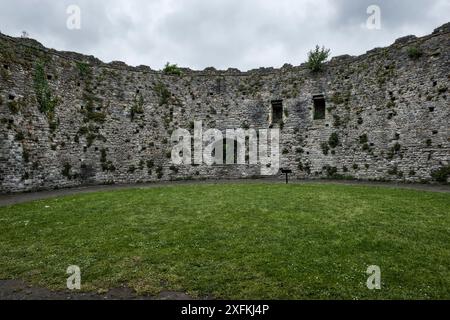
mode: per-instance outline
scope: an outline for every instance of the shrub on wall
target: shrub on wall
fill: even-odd
[[[325,47],[320,48],[317,44],[315,48],[315,49],[309,52],[308,55],[308,68],[313,72],[318,72],[322,70],[324,65],[324,63],[328,58],[330,53],[330,49],[326,49]]]
[[[414,59],[414,60],[420,58],[423,54],[422,50],[419,48],[414,46],[407,48],[407,51],[409,58]]]
[[[330,146],[330,147],[334,149],[335,148],[339,145],[339,139],[338,134],[334,132],[335,133],[332,133],[330,137],[328,142]]]
[[[171,64],[168,62],[167,62],[163,70],[163,73],[169,75],[182,75],[182,71],[181,70],[177,65],[178,64]]]
[[[102,112],[97,112],[96,109],[95,103],[101,103],[101,100],[91,93],[85,92],[83,95],[86,104],[85,108],[83,112],[85,116],[84,122],[87,123],[91,121],[99,123],[103,123],[106,119],[106,115]]]
[[[159,104],[160,106],[168,104],[171,96],[171,92],[167,89],[167,87],[164,83],[160,82],[159,82],[155,85],[154,89],[159,98]]]
[[[82,78],[86,78],[90,76],[92,73],[91,69],[89,64],[82,62],[76,62],[76,65],[79,72],[79,74]]]

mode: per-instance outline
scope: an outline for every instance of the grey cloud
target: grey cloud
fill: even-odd
[[[366,21],[366,9],[371,5],[375,5],[379,6],[381,10],[383,27],[390,29],[395,29],[407,25],[412,25],[427,26],[431,21],[434,18],[429,14],[431,9],[440,5],[440,1],[422,1],[400,0],[361,0],[357,1],[345,0],[336,0],[335,4],[338,10],[335,22],[335,26],[345,26],[351,24],[357,24]]]
[[[7,34],[18,36],[24,29],[34,38],[46,45],[61,50],[69,50],[94,55],[105,61],[121,60],[133,65],[145,64],[159,70],[167,60],[183,66],[200,69],[210,66],[218,68],[236,67],[244,70],[262,66],[280,66],[286,63],[299,64],[304,61],[307,53],[315,44],[322,44],[331,48],[333,54],[359,54],[374,47],[390,45],[397,37],[412,33],[422,35],[430,32],[436,27],[449,21],[450,0],[419,0],[415,1],[399,0],[272,0],[124,0],[17,0],[0,2],[0,30]],[[363,27],[367,18],[366,9],[371,4],[379,5],[382,11],[382,30],[370,31]],[[82,30],[73,31],[66,29],[66,9],[69,4],[79,5],[82,11]]]

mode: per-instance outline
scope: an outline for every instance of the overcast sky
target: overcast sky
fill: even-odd
[[[279,67],[286,63],[297,65],[305,61],[308,51],[318,43],[331,49],[332,56],[346,54],[359,55],[373,48],[391,44],[396,38],[411,34],[422,36],[431,32],[437,27],[450,21],[450,0],[206,0],[0,0],[0,32],[18,37],[24,29],[30,36],[46,46],[60,50],[74,51],[95,56],[106,62],[120,60],[134,66],[144,64],[158,70],[168,61],[194,69],[202,69],[211,66],[221,69],[233,67],[245,70],[261,67]],[[66,12],[68,6],[73,4],[81,8],[81,30],[69,30],[65,24],[69,16]],[[381,10],[381,29],[369,30],[365,24],[369,16],[366,9],[371,5],[378,5]]]

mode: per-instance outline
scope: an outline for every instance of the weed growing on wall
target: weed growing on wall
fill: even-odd
[[[45,66],[43,62],[40,61],[36,63],[34,77],[34,88],[39,106],[39,110],[43,113],[46,114],[49,119],[54,119],[54,110],[57,104],[57,99],[52,96],[51,90],[49,86],[45,72]]]
[[[171,96],[171,92],[169,91],[164,83],[160,82],[158,82],[154,88],[155,91],[159,98],[159,104],[160,106],[165,105],[167,105]]]

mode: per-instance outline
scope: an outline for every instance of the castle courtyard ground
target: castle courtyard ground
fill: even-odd
[[[280,181],[230,181],[124,186],[87,187],[82,189],[49,191],[41,193],[3,196],[0,211],[0,256],[0,296],[7,299],[43,298],[48,299],[274,299],[445,299],[449,297],[450,280],[450,198],[448,186],[373,184],[358,182],[297,182],[287,185]],[[67,269],[72,264],[81,268],[81,292],[66,289]],[[369,290],[366,285],[368,266],[377,265],[381,270],[381,290]]]

